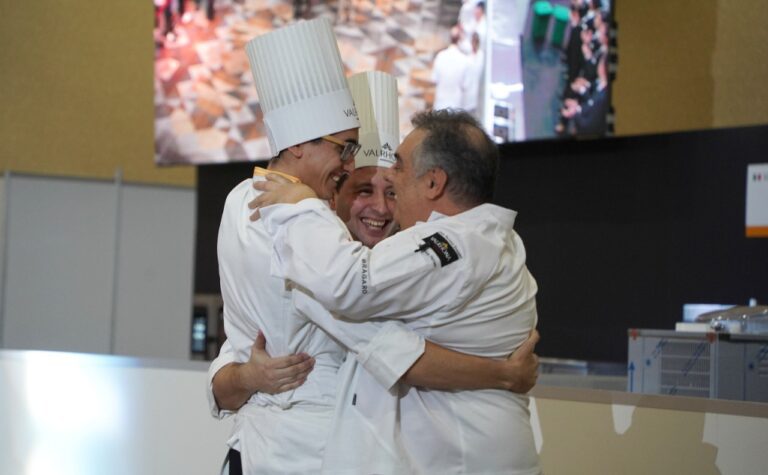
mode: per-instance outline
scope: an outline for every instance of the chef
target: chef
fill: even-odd
[[[371,247],[394,232],[397,226],[393,216],[394,208],[394,194],[391,184],[385,180],[385,174],[395,161],[394,152],[400,141],[397,82],[393,76],[379,71],[372,71],[358,74],[349,78],[349,84],[359,115],[361,126],[359,133],[359,141],[361,148],[355,158],[355,169],[340,186],[330,205],[345,224],[353,237],[367,247]]]
[[[440,371],[421,371],[428,376],[420,378],[418,367],[434,368],[422,337],[408,330],[399,322],[342,325],[309,296],[286,289],[284,281],[268,276],[272,242],[260,222],[250,222],[247,204],[257,194],[250,179],[235,187],[227,198],[220,226],[218,248],[227,341],[220,356],[210,368],[213,409],[217,416],[237,409],[233,432],[228,444],[242,464],[243,473],[314,473],[320,471],[326,439],[333,422],[339,368],[347,353],[338,342],[353,350],[374,381],[386,391],[410,369],[414,375],[406,380],[426,386]],[[318,197],[328,198],[350,167],[358,145],[358,118],[343,74],[335,38],[326,20],[298,23],[252,40],[246,47],[255,77],[272,154],[269,170],[256,169],[254,181],[262,180],[265,173],[279,173],[288,180],[306,183]],[[278,384],[263,392],[249,381],[253,341],[261,338],[267,352],[274,355],[311,355],[312,371],[302,370],[307,383],[287,388]],[[508,367],[489,360],[471,358],[490,370],[485,374],[497,379]],[[384,462],[392,474],[403,471],[397,468],[403,458],[388,454]],[[318,326],[317,322],[334,329],[334,340]],[[440,357],[437,365],[445,365],[451,356]],[[467,370],[467,374],[477,380],[477,372]],[[473,387],[470,383],[459,381],[460,387]],[[449,351],[435,348],[442,356]],[[482,387],[498,385],[497,380]]]
[[[269,206],[259,210],[267,232],[274,236],[273,275],[284,278],[313,295],[323,306],[352,320],[387,319],[399,321],[432,341],[460,351],[488,357],[502,357],[521,345],[536,323],[536,282],[526,268],[524,244],[513,229],[515,212],[489,204],[495,182],[499,151],[474,118],[465,112],[445,110],[418,114],[413,121],[414,129],[398,148],[395,164],[388,177],[396,193],[396,218],[403,230],[370,249],[353,242],[333,214],[306,187],[269,182],[258,186],[261,190],[290,189],[291,200],[308,197],[297,204]],[[403,384],[389,400],[373,391],[355,394],[349,401],[365,419],[380,425],[399,416],[397,438],[417,473],[505,473],[534,474],[540,472],[530,424],[527,397],[505,391],[431,391]],[[263,194],[259,199],[265,203],[282,198]]]
[[[255,195],[251,181],[260,179],[268,171],[256,168],[254,180],[246,180],[231,191],[224,206],[218,241],[219,268],[224,311],[227,356],[213,363],[211,371],[214,375],[212,385],[221,405],[228,407],[234,400],[245,398],[236,415],[232,434],[228,442],[234,460],[240,458],[243,473],[316,473],[320,470],[323,452],[335,405],[337,372],[347,352],[296,308],[291,291],[286,289],[283,281],[268,276],[271,240],[260,223],[250,222],[247,204]],[[335,36],[327,19],[295,23],[256,38],[246,44],[272,155],[269,169],[297,182],[307,183],[321,198],[329,198],[340,179],[351,169],[358,143],[359,120],[344,74]],[[304,384],[295,389],[274,394],[244,390],[239,385],[254,342],[261,332],[266,341],[266,351],[274,355],[305,354],[313,356],[313,368]],[[395,380],[423,353],[423,340],[403,331],[408,343],[399,349],[403,362],[394,357],[386,360]],[[362,348],[361,352],[372,362],[377,359]],[[216,392],[218,384],[226,390]]]

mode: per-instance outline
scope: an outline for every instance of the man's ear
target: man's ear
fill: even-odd
[[[298,159],[302,158],[303,154],[303,144],[298,144],[288,147],[286,150],[290,155]]]
[[[329,203],[330,208],[334,211],[336,211],[337,197],[338,193],[336,192],[334,192],[328,201]]]
[[[446,172],[440,168],[433,168],[426,173],[423,177],[427,180],[425,184],[426,187],[425,192],[426,197],[433,200],[441,197],[444,193],[448,178]]]

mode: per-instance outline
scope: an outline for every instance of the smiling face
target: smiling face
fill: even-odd
[[[342,164],[340,156],[343,146],[323,139],[302,144],[303,149],[302,160],[304,160],[299,177],[301,181],[312,188],[320,199],[330,199],[335,191],[339,178],[350,172],[355,163],[353,158]],[[358,139],[358,129],[351,129],[331,135],[342,142],[351,141],[356,143]]]
[[[336,211],[338,215],[346,224],[349,230],[354,237],[368,247],[372,247],[380,241],[393,233],[396,227],[396,223],[393,218],[395,203],[393,186],[385,180],[385,168],[370,166],[355,169],[342,184],[334,200]]]
[[[414,150],[423,139],[427,132],[417,128],[412,131],[403,141],[397,150],[395,165],[386,172],[387,181],[392,184],[396,198],[396,203],[394,217],[402,229],[410,227],[419,221],[427,221],[431,212],[426,200],[426,192],[429,187],[429,178],[426,173],[418,178],[414,165]]]

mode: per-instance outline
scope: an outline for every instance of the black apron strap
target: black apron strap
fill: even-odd
[[[243,475],[242,467],[241,456],[239,451],[230,448],[227,454],[224,462],[224,466],[228,465],[229,469],[228,474],[231,475]]]

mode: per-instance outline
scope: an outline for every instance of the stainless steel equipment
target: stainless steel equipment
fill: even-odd
[[[768,402],[768,334],[716,332],[685,332],[670,330],[629,329],[627,388],[628,392],[674,395]]]

